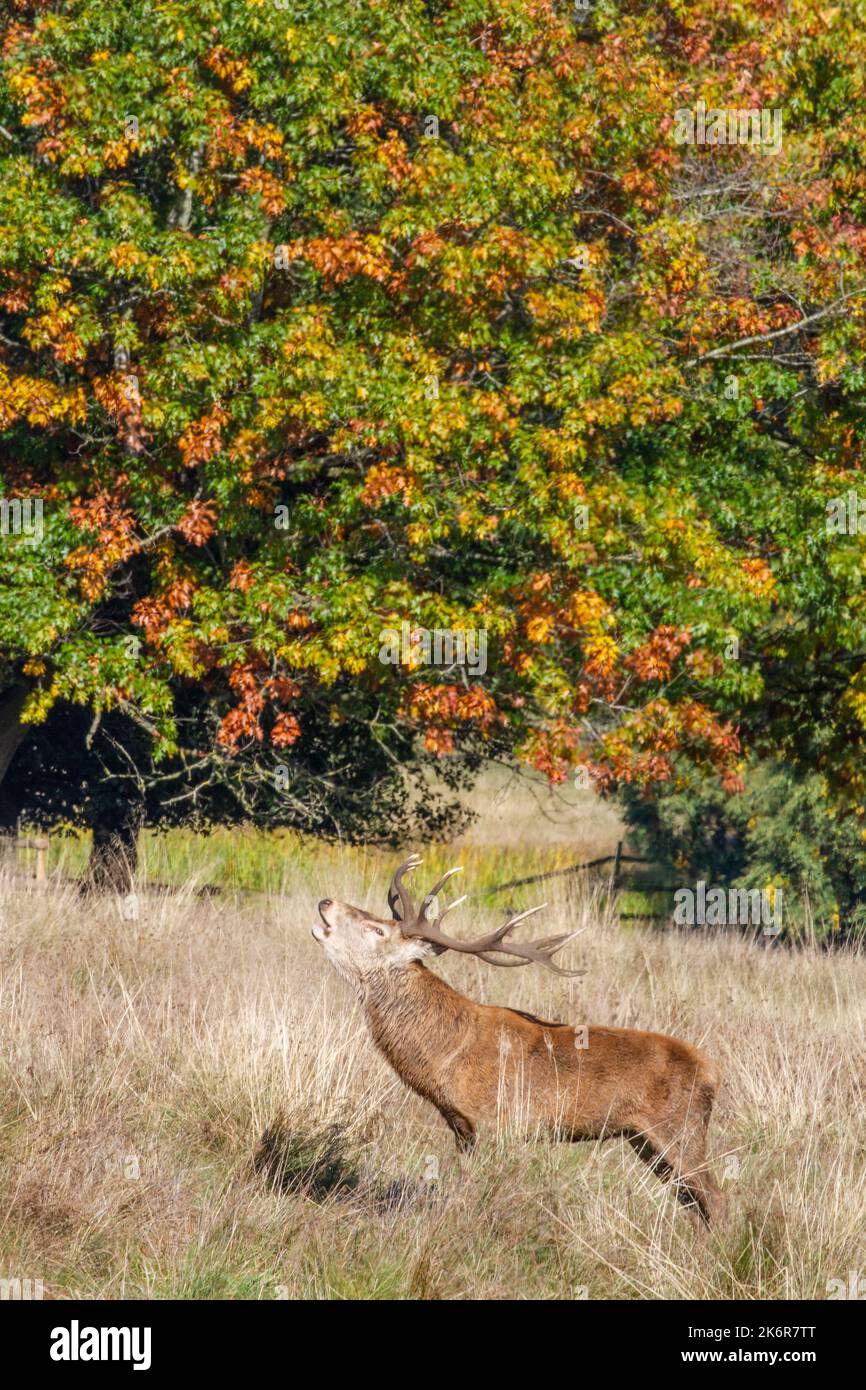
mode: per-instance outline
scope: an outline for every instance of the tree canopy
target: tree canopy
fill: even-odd
[[[370,763],[386,779],[418,749],[443,764],[504,749],[557,779],[584,765],[599,787],[664,781],[682,757],[737,788],[744,741],[819,768],[851,805],[866,795],[859,745],[866,714],[863,536],[827,528],[827,503],[858,488],[863,434],[866,4],[820,8],[801,0],[561,4],[545,0],[323,0],[7,1],[0,27],[0,493],[42,507],[38,533],[8,524],[0,538],[0,686],[26,690],[22,719],[36,734],[57,711],[80,706],[86,738],[121,716],[147,736],[149,778],[168,768],[182,787],[282,763],[299,783],[286,818],[302,818],[305,791]],[[382,632],[402,626],[487,633],[486,672],[382,662]],[[680,111],[781,112],[780,143],[683,143]],[[316,748],[351,749],[317,761]]]

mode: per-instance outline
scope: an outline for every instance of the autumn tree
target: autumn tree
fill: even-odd
[[[803,0],[722,0],[716,5],[484,0],[296,4],[289,0],[187,0],[183,3],[7,0],[0,23],[0,466],[5,497],[32,508],[0,537],[3,745],[14,754],[9,815],[42,772],[43,820],[77,808],[99,832],[97,780],[125,787],[139,817],[249,815],[333,833],[389,833],[370,810],[405,806],[404,774],[431,759],[455,777],[495,750],[563,779],[580,767],[599,787],[659,785],[682,759],[737,789],[743,737],[819,767],[840,806],[861,804],[866,788],[857,749],[866,713],[862,535],[827,531],[827,502],[859,485],[864,303],[863,4],[820,11]],[[485,631],[486,671],[381,661],[383,629]],[[708,108],[781,112],[781,142],[683,143],[681,111]],[[76,746],[63,799],[45,770],[66,730]],[[821,690],[821,736],[802,727],[813,689]],[[412,799],[413,815],[435,814],[422,793]]]

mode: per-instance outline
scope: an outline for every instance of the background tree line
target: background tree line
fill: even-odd
[[[41,535],[0,534],[0,816],[92,828],[97,877],[120,846],[130,864],[140,825],[245,821],[368,840],[443,833],[459,814],[459,791],[491,755],[519,760],[561,780],[580,767],[691,873],[739,845],[736,873],[765,872],[749,820],[765,825],[776,801],[800,828],[803,852],[773,866],[797,890],[821,878],[830,910],[852,923],[860,908],[866,688],[862,534],[828,531],[827,504],[859,488],[863,430],[865,4],[820,10],[802,0],[721,0],[715,6],[599,0],[587,11],[542,0],[277,5],[270,0],[6,2],[0,33],[0,494],[42,501]],[[486,676],[382,664],[378,633],[402,623],[488,632]],[[782,111],[782,149],[674,141],[677,111],[707,108]],[[695,808],[712,805],[718,835],[703,834]]]

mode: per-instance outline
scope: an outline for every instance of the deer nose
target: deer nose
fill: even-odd
[[[320,901],[318,905],[320,913],[321,912],[330,907],[333,901],[329,899],[325,899]]]

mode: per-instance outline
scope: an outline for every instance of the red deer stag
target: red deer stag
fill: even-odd
[[[416,908],[402,878],[422,861],[413,855],[396,870],[387,899],[393,918],[379,918],[355,907],[327,899],[319,902],[320,921],[312,932],[337,970],[356,987],[375,1043],[404,1082],[441,1111],[462,1152],[472,1148],[478,1123],[494,1124],[505,1115],[519,1115],[522,1128],[568,1142],[624,1136],[662,1180],[673,1179],[680,1201],[698,1211],[708,1225],[720,1212],[723,1196],[705,1165],[706,1133],[719,1076],[714,1063],[693,1045],[670,1036],[613,1027],[576,1028],[505,1007],[482,1005],[464,996],[426,968],[425,958],[449,950],[472,954],[491,965],[523,966],[534,961],[563,976],[586,973],[561,969],[551,959],[577,931],[523,944],[507,939],[515,926],[540,908],[518,913],[492,932],[471,941],[446,936],[441,925],[446,914],[466,899],[463,895],[431,920],[433,902],[455,868],[441,878]]]

